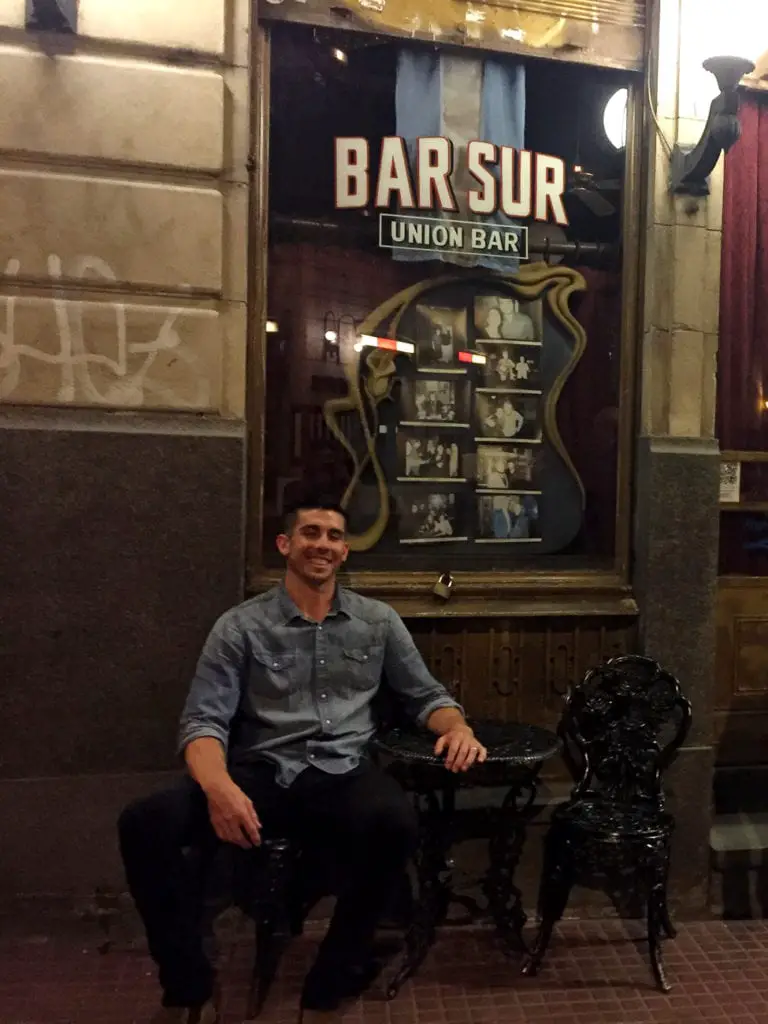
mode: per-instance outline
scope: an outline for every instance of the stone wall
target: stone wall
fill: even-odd
[[[202,4],[135,2],[125,6],[104,0],[81,0],[80,40],[22,34],[24,2],[5,2],[0,5],[0,18],[8,28],[0,36],[0,88],[7,101],[0,127],[0,333],[4,353],[0,366],[0,397],[6,402],[73,407],[168,409],[213,413],[243,418],[249,119],[247,3],[228,18],[225,0]]]
[[[201,642],[214,618],[242,595],[244,483],[249,114],[249,5],[246,0],[131,0],[81,0],[76,39],[24,32],[24,0],[0,0],[0,86],[4,99],[0,141],[0,657],[4,712],[0,720],[0,807],[6,824],[0,859],[0,898],[24,892],[87,895],[97,885],[120,882],[112,825],[122,803],[173,769],[173,728]]]
[[[715,434],[715,414],[723,180],[722,159],[710,179],[711,194],[703,200],[669,194],[669,156],[673,145],[692,145],[700,138],[716,88],[713,78],[701,69],[702,59],[724,51],[716,37],[726,5],[717,0],[662,0],[657,6],[649,91],[656,116],[647,119],[648,189],[645,225],[645,288],[641,327],[641,407],[636,467],[635,588],[641,611],[640,638],[643,649],[677,674],[694,706],[694,727],[669,778],[678,826],[674,849],[672,886],[689,914],[706,912],[714,757],[712,731],[715,671],[715,611],[719,517],[719,452]],[[702,36],[704,6],[710,15],[711,39]]]

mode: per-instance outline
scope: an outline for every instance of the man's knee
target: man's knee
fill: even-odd
[[[145,843],[157,834],[158,827],[162,827],[162,821],[157,794],[137,799],[128,804],[120,813],[117,824],[118,835],[121,848],[133,847],[138,843]]]
[[[139,847],[150,848],[181,842],[186,832],[190,831],[190,819],[194,812],[194,795],[185,780],[181,785],[134,800],[124,808],[119,817],[117,827],[121,850]]]

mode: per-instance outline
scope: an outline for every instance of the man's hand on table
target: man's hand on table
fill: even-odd
[[[237,845],[247,850],[261,844],[261,824],[252,802],[231,778],[227,777],[206,788],[210,819],[215,832],[220,840]]]
[[[477,739],[468,725],[463,724],[453,727],[441,735],[436,742],[434,750],[436,756],[444,756],[446,769],[455,773],[469,770],[473,765],[483,763],[487,757],[487,750]]]

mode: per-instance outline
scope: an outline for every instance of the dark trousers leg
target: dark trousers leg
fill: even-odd
[[[165,1005],[190,1006],[205,1002],[212,994],[214,978],[213,970],[203,951],[201,927],[205,867],[216,846],[216,839],[210,824],[204,794],[191,779],[185,778],[172,788],[132,803],[121,814],[118,826],[120,848],[129,888],[145,927],[150,953],[157,964]],[[193,861],[185,855],[185,847],[195,847],[203,855]]]
[[[171,1006],[193,1006],[206,1001],[213,992],[214,972],[204,953],[202,938],[202,912],[206,870],[219,843],[210,824],[206,798],[197,784],[185,777],[177,786],[133,803],[121,814],[118,827],[120,846],[129,888],[145,927],[150,953],[158,966],[164,1004]],[[273,766],[262,763],[233,774],[236,781],[254,802],[268,837],[272,828],[279,828],[280,809],[285,803],[287,793],[275,784]],[[198,856],[191,858],[185,855],[186,847],[193,847]]]
[[[336,910],[322,947],[321,959],[329,963],[358,961],[368,954],[377,924],[385,908],[393,886],[416,847],[418,835],[416,815],[399,784],[368,764],[341,777],[309,768],[286,790],[276,785],[273,766],[261,763],[233,768],[232,776],[254,802],[267,838],[280,833],[298,836],[309,848],[331,845],[338,862],[339,889]],[[213,992],[214,973],[203,951],[201,928],[204,872],[195,871],[183,850],[192,846],[203,852],[203,865],[212,855],[218,843],[211,827],[205,796],[193,781],[185,777],[176,787],[138,801],[126,808],[119,820],[120,847],[130,890],[145,926],[150,952],[158,967],[165,1005],[190,1006],[204,1002]]]
[[[320,960],[328,963],[359,961],[369,955],[376,927],[385,910],[397,881],[418,844],[418,824],[415,812],[402,789],[393,779],[366,763],[357,770],[342,776],[327,775],[312,769],[302,774],[292,786],[292,807],[310,848],[321,837],[331,837],[338,868],[337,908],[321,948]]]

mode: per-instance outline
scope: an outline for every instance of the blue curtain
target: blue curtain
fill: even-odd
[[[416,139],[444,135],[444,111],[446,102],[443,70],[452,57],[442,54],[403,50],[399,53],[395,99],[397,134],[406,141],[412,167],[414,166]],[[525,142],[525,70],[522,64],[513,60],[489,59],[482,61],[482,82],[478,121],[466,125],[465,136],[467,140],[476,138],[522,150]],[[519,262],[491,256],[456,257],[449,253],[431,254],[394,250],[393,259],[403,261],[423,261],[425,257],[509,272],[517,268]],[[500,212],[481,221],[508,226],[514,224]],[[468,61],[463,54],[459,60]]]
[[[487,60],[484,64],[483,88],[481,103],[481,139],[492,142],[498,146],[509,146],[519,150],[525,147],[525,67],[515,62],[504,63],[494,60]],[[501,260],[492,258],[482,258],[479,265],[495,269],[511,271],[519,267],[519,261]],[[486,222],[507,225],[515,223],[498,211]],[[496,175],[498,181],[499,173],[497,168]]]

